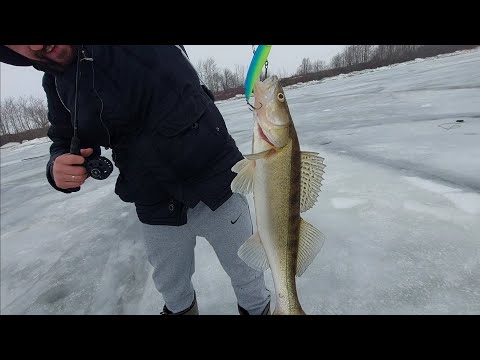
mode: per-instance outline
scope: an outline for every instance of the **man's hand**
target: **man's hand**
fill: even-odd
[[[61,189],[79,188],[83,184],[88,176],[85,167],[81,166],[84,162],[86,157],[90,156],[93,152],[92,147],[87,149],[81,149],[81,155],[65,154],[58,156],[53,163],[53,176],[56,186]]]

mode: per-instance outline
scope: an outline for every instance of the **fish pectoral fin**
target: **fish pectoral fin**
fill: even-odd
[[[245,158],[251,160],[258,160],[263,159],[267,157],[271,154],[272,150],[273,149],[271,149],[258,153],[246,155],[244,155]]]
[[[322,184],[325,164],[323,164],[324,158],[318,156],[318,153],[301,151],[301,188],[300,209],[301,213],[306,211],[313,207],[317,200]]]
[[[233,166],[231,170],[237,173],[231,184],[231,190],[234,192],[245,194],[253,193],[254,178],[255,172],[255,160],[242,159]]]
[[[305,271],[308,267],[313,261],[321,249],[323,245],[324,241],[324,235],[316,228],[312,225],[301,218],[300,225],[300,236],[298,253],[297,258],[297,262],[296,275],[300,277]]]
[[[268,270],[269,266],[268,260],[264,249],[261,243],[259,233],[255,232],[239,249],[237,253],[238,255],[246,264],[255,269],[263,271]]]

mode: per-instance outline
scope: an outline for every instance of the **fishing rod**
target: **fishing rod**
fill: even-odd
[[[97,180],[104,180],[113,172],[113,165],[110,160],[103,156],[92,155],[85,158],[85,162],[81,165],[86,168],[88,174],[93,178]],[[77,50],[77,61],[74,104],[73,123],[73,135],[70,148],[70,153],[76,155],[81,155],[80,148],[81,143],[78,134],[78,95],[79,73],[80,62],[85,60],[88,61],[93,61],[93,57],[87,57],[82,49],[85,58],[80,59],[80,48],[83,46],[79,46]]]

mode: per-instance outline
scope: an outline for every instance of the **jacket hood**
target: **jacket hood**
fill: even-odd
[[[29,59],[23,56],[8,48],[4,45],[0,45],[0,62],[15,66],[32,66],[33,62]]]

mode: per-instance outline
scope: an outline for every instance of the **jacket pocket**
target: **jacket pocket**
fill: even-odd
[[[135,203],[137,215],[140,221],[147,224],[156,225],[170,224],[171,225],[180,225],[186,222],[186,207],[178,201],[174,199],[170,199],[152,204]]]

